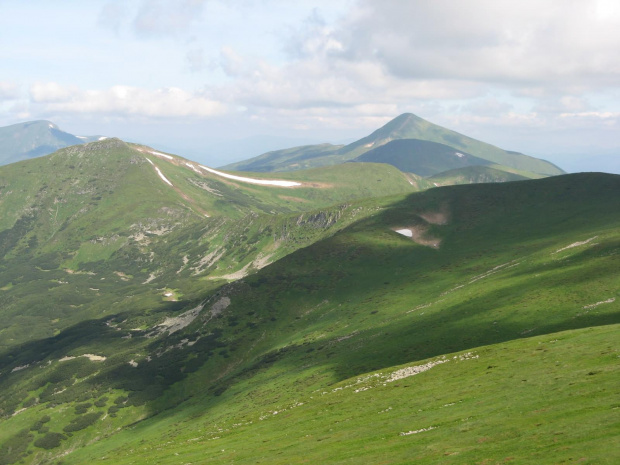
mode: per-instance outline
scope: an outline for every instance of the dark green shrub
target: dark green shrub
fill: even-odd
[[[100,411],[96,413],[91,413],[80,416],[75,418],[71,420],[70,424],[64,427],[63,430],[68,433],[82,430],[92,425],[102,414]]]
[[[42,417],[30,428],[30,431],[36,431],[43,432],[41,431],[42,429],[44,424],[49,422],[52,419],[47,415],[46,415]]]
[[[117,405],[124,404],[128,399],[128,397],[126,396],[120,396],[114,400],[114,403]]]
[[[26,408],[30,407],[36,404],[37,402],[37,398],[35,397],[30,397],[23,403],[23,407]]]
[[[84,404],[79,404],[75,406],[75,413],[78,415],[85,414],[88,410],[94,404],[90,403],[82,403]]]
[[[101,408],[105,407],[107,405],[108,397],[105,397],[105,396],[94,402],[94,404],[95,406]]]
[[[62,440],[68,439],[64,434],[58,433],[53,432],[49,433],[35,441],[34,444],[37,447],[42,448],[47,450],[55,448],[59,446]]]
[[[115,414],[121,409],[117,406],[110,406],[108,409],[108,414],[109,412],[110,416],[115,416]]]

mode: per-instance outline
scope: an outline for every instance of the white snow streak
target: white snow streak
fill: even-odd
[[[173,186],[173,184],[165,177],[157,166],[149,159],[145,157],[150,164],[153,165],[157,173],[162,180],[171,186]]]
[[[155,151],[150,151],[150,153],[155,155],[164,157],[168,159],[175,159],[172,156]]]
[[[189,163],[186,162],[185,165],[189,167],[194,171],[199,174],[202,174],[193,164]]]
[[[238,176],[233,175],[225,173],[206,167],[202,165],[197,165],[201,168],[209,172],[226,178],[248,183],[262,185],[270,185],[282,187],[289,187],[300,186],[301,183],[292,181],[276,180],[269,180],[250,178]]]

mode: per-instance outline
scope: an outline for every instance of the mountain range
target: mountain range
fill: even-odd
[[[337,149],[292,149],[245,162],[274,172],[241,173],[214,169],[177,155],[112,138],[63,148],[53,154],[0,167],[0,463],[162,463],[434,463],[615,463],[620,459],[617,387],[620,376],[616,341],[620,324],[620,176],[601,173],[565,174],[547,162],[511,153],[462,136],[459,149],[448,143],[451,132],[429,125],[426,139],[412,129],[425,123],[412,115],[403,115],[363,140]],[[312,164],[312,169],[289,169],[298,163]]]
[[[61,130],[57,125],[49,121],[42,120],[16,124],[0,128],[0,165],[8,164],[27,159],[49,154],[57,150],[68,146],[82,144],[106,138],[102,136],[76,136]]]
[[[415,115],[407,113],[397,117],[368,136],[347,145],[342,146],[327,144],[305,146],[270,152],[248,160],[228,165],[223,168],[231,170],[267,172],[276,171],[289,171],[342,163],[348,161],[378,161],[399,166],[404,171],[410,171],[420,175],[431,175],[460,166],[488,164],[503,171],[514,172],[530,177],[556,175],[564,173],[561,169],[549,162],[519,153],[506,151],[494,146],[471,138],[429,122]],[[434,166],[426,166],[428,158],[434,161]],[[418,164],[424,165],[418,169]]]

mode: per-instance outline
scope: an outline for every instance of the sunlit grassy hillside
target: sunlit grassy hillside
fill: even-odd
[[[188,295],[174,295],[176,302],[167,307],[135,306],[121,307],[65,329],[53,337],[35,339],[2,353],[0,370],[2,421],[0,440],[4,462],[217,463],[293,463],[311,460],[326,463],[491,463],[511,460],[520,463],[613,463],[618,460],[617,385],[620,278],[620,177],[601,174],[580,174],[531,181],[446,187],[380,201],[367,200],[347,206],[348,226],[319,238],[243,279],[232,282],[202,279],[181,273],[178,282],[190,280]],[[325,221],[318,215],[307,226]]]

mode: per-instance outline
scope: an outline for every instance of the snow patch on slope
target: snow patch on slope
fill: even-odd
[[[413,237],[413,233],[412,233],[411,229],[399,229],[394,232],[396,232],[404,236],[411,238]]]
[[[159,156],[172,160],[175,159],[171,156],[160,152],[154,151],[150,151],[150,153],[154,155]]]
[[[145,157],[148,162],[152,164],[160,178],[165,182],[172,187],[173,187],[173,185],[163,174],[157,166],[149,159]]]
[[[301,183],[292,181],[278,180],[272,180],[258,179],[238,176],[225,173],[207,167],[202,165],[197,165],[202,169],[216,175],[230,179],[247,183],[261,185],[270,185],[282,187],[291,187],[300,186]]]

